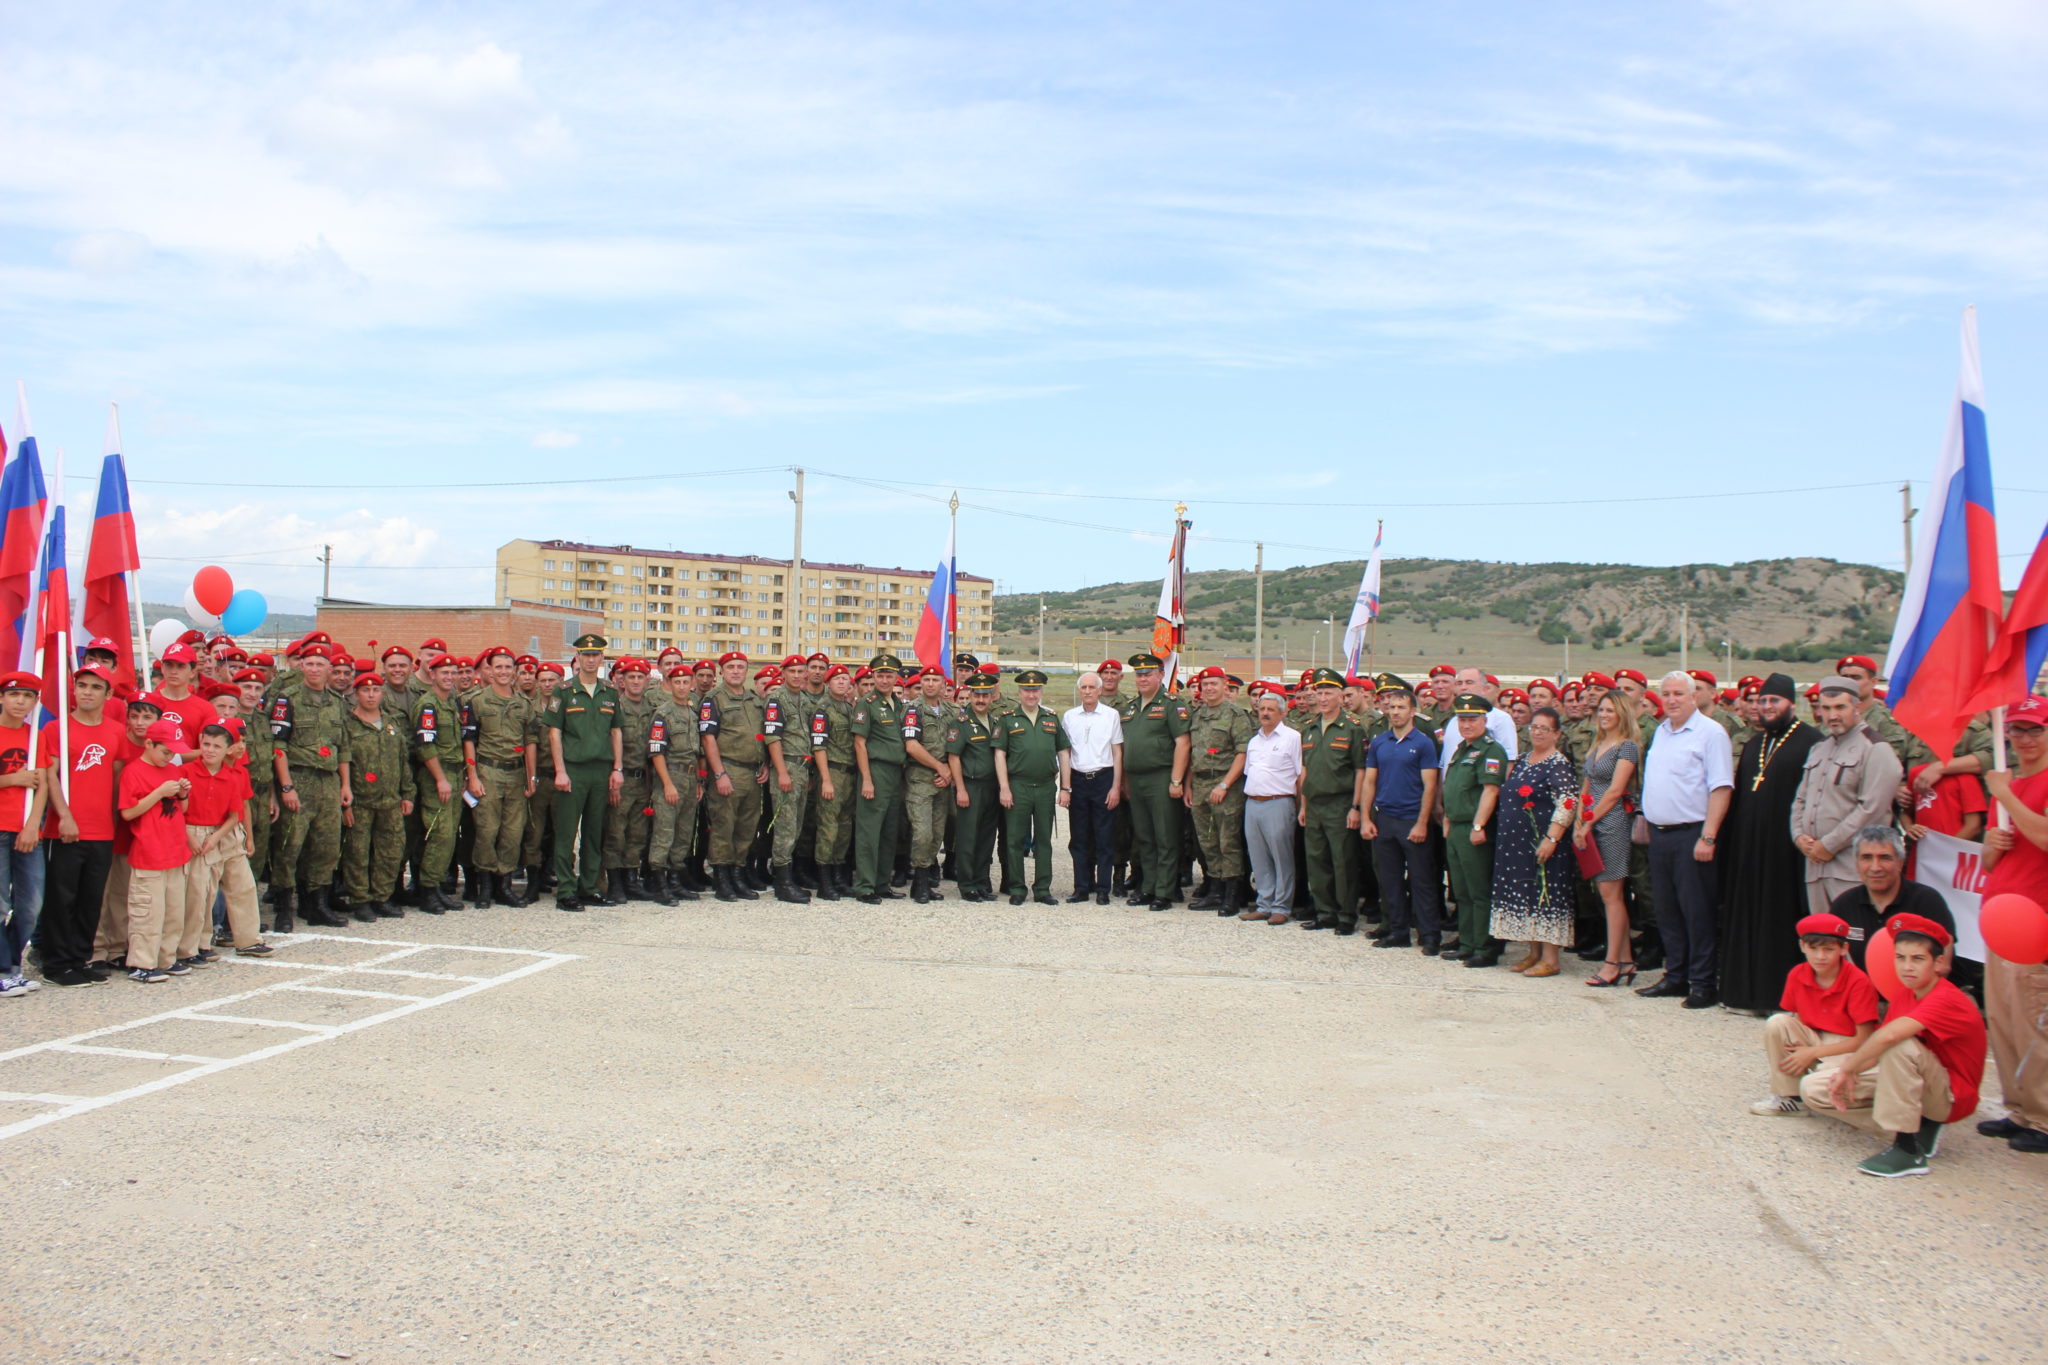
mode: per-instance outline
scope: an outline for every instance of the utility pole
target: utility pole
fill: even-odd
[[[1263,542],[1257,542],[1255,546],[1255,655],[1253,667],[1254,678],[1262,676],[1264,660],[1263,613]]]
[[[1688,671],[1689,619],[1689,604],[1681,607],[1680,637],[1679,641],[1680,651],[1679,667],[1680,671]]]
[[[1336,641],[1334,630],[1334,615],[1330,615],[1327,622],[1328,633],[1326,640],[1327,666],[1334,670],[1334,649]]]
[[[321,597],[324,602],[331,596],[331,573],[332,545],[323,545],[322,561],[323,565],[323,584]]]
[[[1045,658],[1045,618],[1046,610],[1043,596],[1041,593],[1038,617],[1038,640],[1037,661],[1042,668]]]
[[[789,653],[803,653],[802,627],[804,599],[802,585],[803,551],[804,471],[801,466],[794,469],[794,488],[789,495],[794,505],[794,525],[793,548],[790,581],[791,591],[785,595],[790,604],[789,611],[790,629],[788,633]]]
[[[1912,525],[1916,512],[1912,504],[1910,482],[1903,482],[1900,487],[1902,498],[1903,515],[1904,571],[1910,575],[1912,564],[1913,546],[1912,539]]]
[[[1565,681],[1569,680],[1572,674],[1570,655],[1571,637],[1567,634],[1564,638],[1564,656],[1563,673],[1560,679],[1560,686]]]

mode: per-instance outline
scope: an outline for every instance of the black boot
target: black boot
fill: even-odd
[[[604,889],[594,903],[605,907],[618,907],[627,903],[623,871],[616,869],[606,871],[604,879]]]
[[[814,859],[799,857],[793,862],[793,874],[796,884],[803,889],[815,891],[821,887],[817,864]]]
[[[389,900],[377,903],[372,906],[375,917],[379,919],[394,919],[403,918],[405,914],[404,909]]]
[[[376,908],[374,904],[365,902],[358,902],[345,905],[346,913],[359,923],[374,923],[378,917],[376,913]]]
[[[728,865],[727,870],[728,876],[737,896],[742,900],[755,900],[759,898],[759,889],[751,885],[751,879],[739,865]]]
[[[480,910],[489,909],[492,903],[491,874],[478,869],[468,869],[465,876],[469,886],[468,905],[473,909]]]
[[[714,865],[710,869],[714,892],[716,899],[722,902],[736,902],[739,898],[737,888],[732,885],[728,877],[728,871],[723,865]]]
[[[690,886],[687,868],[676,868],[669,871],[669,885],[671,893],[678,902],[697,900],[701,891],[708,891],[709,887],[694,889]]]
[[[714,890],[714,887],[694,864],[694,859],[685,862],[679,873],[679,883],[682,890],[694,895]]]
[[[333,911],[330,902],[330,888],[325,886],[307,891],[300,916],[306,923],[322,927],[346,927],[349,921]]]
[[[625,893],[630,901],[644,901],[651,900],[648,887],[643,880],[638,869],[629,869],[622,872],[622,880]]]
[[[515,888],[510,874],[498,874],[495,878],[495,891],[499,902],[510,908],[525,908],[531,905],[537,893],[534,887],[533,878],[529,876],[526,889],[522,891]]]
[[[1214,908],[1218,917],[1229,917],[1241,911],[1244,906],[1244,889],[1245,879],[1240,876],[1222,880],[1220,903]]]
[[[656,868],[649,871],[643,883],[647,899],[658,906],[673,907],[676,903],[672,876],[666,869]]]
[[[753,861],[749,868],[749,882],[757,892],[772,890],[774,884],[774,879],[764,854]]]
[[[286,935],[295,932],[295,901],[292,888],[288,885],[280,885],[273,888],[275,895],[273,907],[272,932]]]
[[[423,913],[438,915],[445,913],[445,906],[438,892],[421,885],[416,887],[416,898],[413,907]]]
[[[1223,900],[1223,889],[1226,879],[1220,878],[1208,878],[1198,887],[1195,897],[1190,900],[1188,908],[1192,910],[1210,910],[1220,908]]]
[[[810,893],[795,885],[791,868],[786,865],[773,870],[773,886],[777,900],[787,903],[808,904],[811,899]]]
[[[816,895],[818,900],[836,902],[842,898],[843,887],[840,879],[838,866],[831,864],[817,864],[818,889]]]
[[[916,867],[911,870],[911,878],[909,891],[910,899],[916,904],[928,904],[934,899],[933,892],[934,870],[921,867]]]

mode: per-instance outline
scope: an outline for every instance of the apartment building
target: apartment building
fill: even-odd
[[[616,649],[649,653],[672,645],[697,658],[735,648],[760,657],[824,650],[838,660],[861,660],[882,650],[908,655],[932,580],[932,571],[806,561],[797,585],[788,559],[657,550],[553,540],[516,539],[498,548],[496,595],[500,604],[519,599],[602,612],[603,629]],[[957,650],[993,655],[993,580],[963,573],[957,585],[959,601]]]

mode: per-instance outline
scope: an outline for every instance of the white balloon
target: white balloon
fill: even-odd
[[[199,604],[193,591],[188,587],[184,603],[193,624],[196,628],[209,632],[218,631],[220,624],[219,618],[205,611]]]
[[[184,623],[174,618],[164,618],[151,627],[148,638],[152,657],[160,657],[188,628]]]

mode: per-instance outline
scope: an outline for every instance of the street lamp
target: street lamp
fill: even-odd
[[[1729,686],[1733,685],[1732,643],[1724,639],[1721,643],[1724,651],[1724,678]]]

